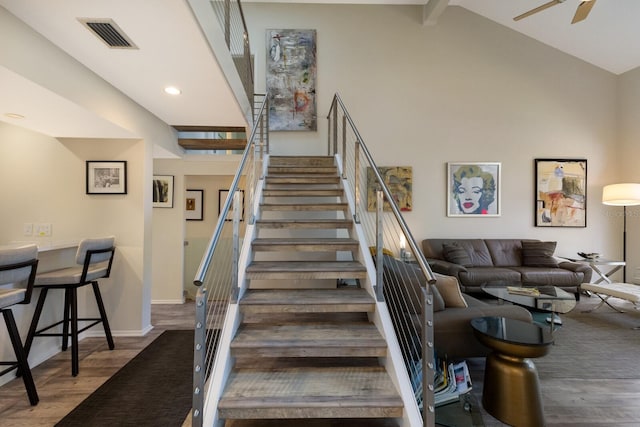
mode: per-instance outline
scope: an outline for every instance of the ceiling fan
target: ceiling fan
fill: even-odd
[[[577,8],[576,12],[571,23],[573,24],[581,21],[585,19],[595,4],[596,0],[585,0],[581,1]],[[567,0],[552,0],[513,18],[516,21],[520,20],[527,17],[551,7],[561,3],[563,3]]]

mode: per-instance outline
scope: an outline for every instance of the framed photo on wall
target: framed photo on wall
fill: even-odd
[[[501,196],[500,192],[501,178],[501,163],[491,162],[448,162],[447,167],[447,217],[496,217],[501,215]]]
[[[86,194],[127,194],[127,175],[126,161],[97,161],[91,160],[86,162]]]
[[[229,194],[229,190],[224,190],[220,189],[219,192],[219,215],[220,215],[223,207]],[[242,212],[240,217],[240,221],[243,221],[244,215],[244,190],[237,190],[241,192],[241,200]],[[225,221],[233,221],[233,201],[225,219]]]
[[[173,208],[173,202],[174,176],[168,175],[153,175],[153,207],[166,208]]]
[[[196,189],[187,189],[185,193],[185,216],[186,220],[203,221],[203,196],[204,190]]]
[[[535,227],[586,227],[587,159],[535,159]]]

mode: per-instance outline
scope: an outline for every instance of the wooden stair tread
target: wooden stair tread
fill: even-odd
[[[339,288],[335,289],[289,289],[285,290],[275,289],[248,289],[239,302],[242,311],[255,313],[280,313],[284,312],[289,313],[360,312],[372,312],[375,307],[375,300],[366,290],[358,288]]]
[[[335,174],[325,175],[310,175],[290,174],[292,175],[269,176],[265,177],[265,182],[268,184],[276,184],[280,183],[287,184],[338,184],[340,181],[340,177]]]
[[[384,357],[386,353],[386,343],[375,325],[369,322],[361,322],[339,323],[324,322],[322,323],[282,324],[245,324],[238,331],[236,336],[231,344],[232,355],[236,356],[271,357]]]
[[[341,197],[345,192],[341,189],[308,189],[283,188],[279,189],[263,189],[263,197]]]
[[[287,166],[291,165],[296,166],[302,165],[323,166],[335,166],[335,161],[333,156],[273,156],[273,155],[269,157],[269,165],[274,166]]]
[[[253,250],[264,251],[280,251],[286,249],[304,251],[325,251],[348,250],[352,251],[357,250],[359,243],[357,240],[348,238],[255,238],[252,243]]]
[[[261,210],[266,211],[337,211],[335,210],[344,211],[348,210],[348,203],[281,203],[283,204],[275,203],[262,203],[260,206]]]
[[[337,166],[321,166],[299,165],[294,165],[276,166],[270,165],[267,169],[267,175],[286,174],[333,174],[337,174]]]
[[[295,368],[262,370],[258,369],[240,369],[231,373],[225,390],[218,404],[221,418],[245,419],[250,418],[296,418],[317,417],[321,418],[340,417],[392,417],[401,416],[403,411],[403,402],[383,367],[329,367],[327,368]]]
[[[256,221],[256,226],[263,228],[298,228],[317,229],[350,228],[354,225],[352,219],[260,219]]]
[[[246,269],[247,278],[252,279],[279,279],[299,278],[318,279],[341,278],[366,278],[366,268],[361,263],[352,261],[253,261]]]

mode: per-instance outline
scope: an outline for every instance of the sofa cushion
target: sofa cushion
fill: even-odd
[[[453,307],[464,308],[468,306],[462,295],[458,281],[455,277],[442,275],[434,273],[437,279],[435,285],[444,302],[446,308]]]
[[[472,266],[492,266],[492,260],[488,249],[483,239],[426,239],[422,240],[423,252],[426,258],[437,259],[445,259],[442,252],[444,244],[456,244],[465,249],[471,261]]]
[[[556,267],[559,265],[553,256],[557,243],[554,241],[545,242],[541,241],[522,241],[522,265],[530,267]]]
[[[521,266],[522,264],[521,254],[522,248],[522,241],[518,239],[486,239],[485,241],[491,256],[493,265],[497,267],[504,267]]]
[[[445,260],[452,263],[461,265],[467,267],[472,265],[469,255],[465,249],[456,243],[450,244],[442,244],[442,253]]]
[[[460,272],[459,276],[461,283],[465,288],[465,292],[469,290],[468,287],[478,287],[482,285],[489,284],[498,285],[496,284],[509,285],[521,282],[521,276],[517,268],[482,267],[473,267],[464,272]]]
[[[531,267],[514,267],[521,275],[521,281],[523,285],[538,286],[546,285],[550,286],[567,287],[574,287],[581,283],[584,276],[583,272],[575,272],[555,267],[551,268]]]
[[[423,293],[421,289],[426,280],[420,268],[413,264],[406,263],[388,255],[383,255],[383,278],[385,293],[387,297],[398,301],[398,304],[402,304],[402,311],[412,314],[420,314],[422,310]]]

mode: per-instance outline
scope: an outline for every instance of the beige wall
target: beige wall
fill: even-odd
[[[154,164],[154,173],[162,175],[174,175],[174,205],[173,209],[153,208],[153,276],[152,299],[153,303],[168,303],[182,301],[184,290],[191,299],[195,296],[196,289],[192,283],[194,275],[205,248],[214,230],[218,216],[218,189],[228,189],[236,170],[240,156],[233,155],[227,156],[188,156],[184,159],[155,159]],[[184,216],[184,192],[187,188],[204,189],[204,221],[185,221]],[[188,246],[183,246],[184,241],[188,241]]]
[[[103,283],[105,304],[114,335],[139,335],[151,329],[150,309],[151,293],[151,182],[153,171],[153,146],[158,143],[165,151],[180,153],[175,133],[172,129],[7,12],[4,8],[0,8],[0,65],[25,77],[87,110],[127,130],[139,138],[127,140],[87,139],[59,139],[0,122],[0,195],[3,201],[0,207],[0,244],[24,239],[23,222],[45,222],[54,224],[52,240],[65,240],[104,234],[115,234],[117,241],[116,262],[111,278]],[[106,160],[126,160],[128,168],[128,195],[90,196],[85,194],[85,160]],[[29,359],[35,365],[58,351],[60,346],[58,340],[38,339]],[[21,334],[25,335],[34,305],[16,308],[16,315]],[[0,327],[0,358],[11,353],[4,329]],[[61,314],[62,301],[58,305],[53,301],[43,321]],[[99,328],[89,330],[86,334],[100,334]],[[91,299],[80,301],[92,304]]]
[[[149,281],[144,279],[143,268],[144,220],[143,210],[144,142],[137,140],[60,140],[0,122],[0,199],[4,200],[0,207],[0,244],[8,244],[12,242],[31,241],[45,246],[51,243],[72,241],[77,242],[82,238],[115,235],[117,250],[111,277],[100,281],[106,309],[114,335],[138,335],[150,327],[150,318],[144,318],[144,285]],[[87,195],[85,186],[86,160],[123,160],[127,162],[127,195]],[[52,291],[47,301],[41,325],[62,319],[62,292]],[[40,362],[43,355],[49,355],[60,345],[56,338],[39,338],[34,343],[32,358],[35,363]],[[23,339],[35,308],[36,290],[32,304],[25,306],[17,306],[14,311]],[[23,223],[52,223],[52,237],[23,236]],[[94,296],[84,288],[79,295],[79,314],[93,316],[97,313]],[[0,328],[1,353],[11,354],[4,328]],[[40,272],[56,263],[51,261],[52,254],[42,254],[39,268]],[[75,249],[55,255],[72,263]],[[91,333],[100,334],[100,328],[95,328]]]
[[[602,186],[612,181],[619,166],[617,108],[617,76],[595,67],[458,7],[448,7],[436,26],[422,27],[420,6],[297,5],[248,3],[244,5],[253,50],[256,58],[258,92],[265,89],[265,29],[270,28],[308,28],[317,30],[318,98],[318,133],[273,133],[270,140],[275,152],[326,152],[326,115],[334,92],[339,92],[379,166],[408,165],[413,167],[413,192],[414,210],[404,215],[416,239],[431,237],[524,237],[558,241],[558,255],[575,255],[576,251],[599,252],[613,258],[621,256],[620,228],[609,220],[610,211],[600,203]],[[534,226],[534,162],[535,158],[584,158],[588,160],[587,228],[540,228]],[[502,216],[497,218],[450,218],[446,216],[446,164],[452,161],[486,161],[502,163]]]

